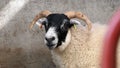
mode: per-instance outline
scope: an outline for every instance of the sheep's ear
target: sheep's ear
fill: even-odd
[[[47,18],[43,18],[39,19],[36,23],[36,25],[38,25],[41,29],[43,25],[43,24],[47,23]]]
[[[70,19],[70,24],[74,24],[72,25],[76,24],[74,25],[80,25],[82,23],[79,21],[74,19]]]

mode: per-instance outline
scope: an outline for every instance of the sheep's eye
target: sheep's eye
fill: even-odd
[[[60,29],[63,31],[67,30],[67,29],[65,26]]]
[[[46,23],[47,28],[48,27],[48,23]]]

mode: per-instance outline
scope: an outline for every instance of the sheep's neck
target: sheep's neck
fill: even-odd
[[[61,43],[63,44],[58,47],[60,51],[64,51],[65,49],[69,44],[71,40],[71,33],[69,29],[68,32],[66,36],[65,42],[63,42]]]

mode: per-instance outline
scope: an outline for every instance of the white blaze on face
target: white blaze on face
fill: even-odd
[[[55,39],[50,42],[53,44],[55,44],[55,46],[52,46],[55,48],[56,47],[58,42],[58,38],[57,34],[55,30],[55,27],[50,27],[46,33],[45,37],[48,39],[54,37]],[[45,42],[46,43],[47,43],[46,39]]]

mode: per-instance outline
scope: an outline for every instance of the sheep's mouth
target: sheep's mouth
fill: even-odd
[[[55,48],[53,47],[49,47],[50,50],[53,50]]]
[[[47,47],[51,50],[55,49],[57,45],[55,44],[51,44],[53,45],[47,45]]]

